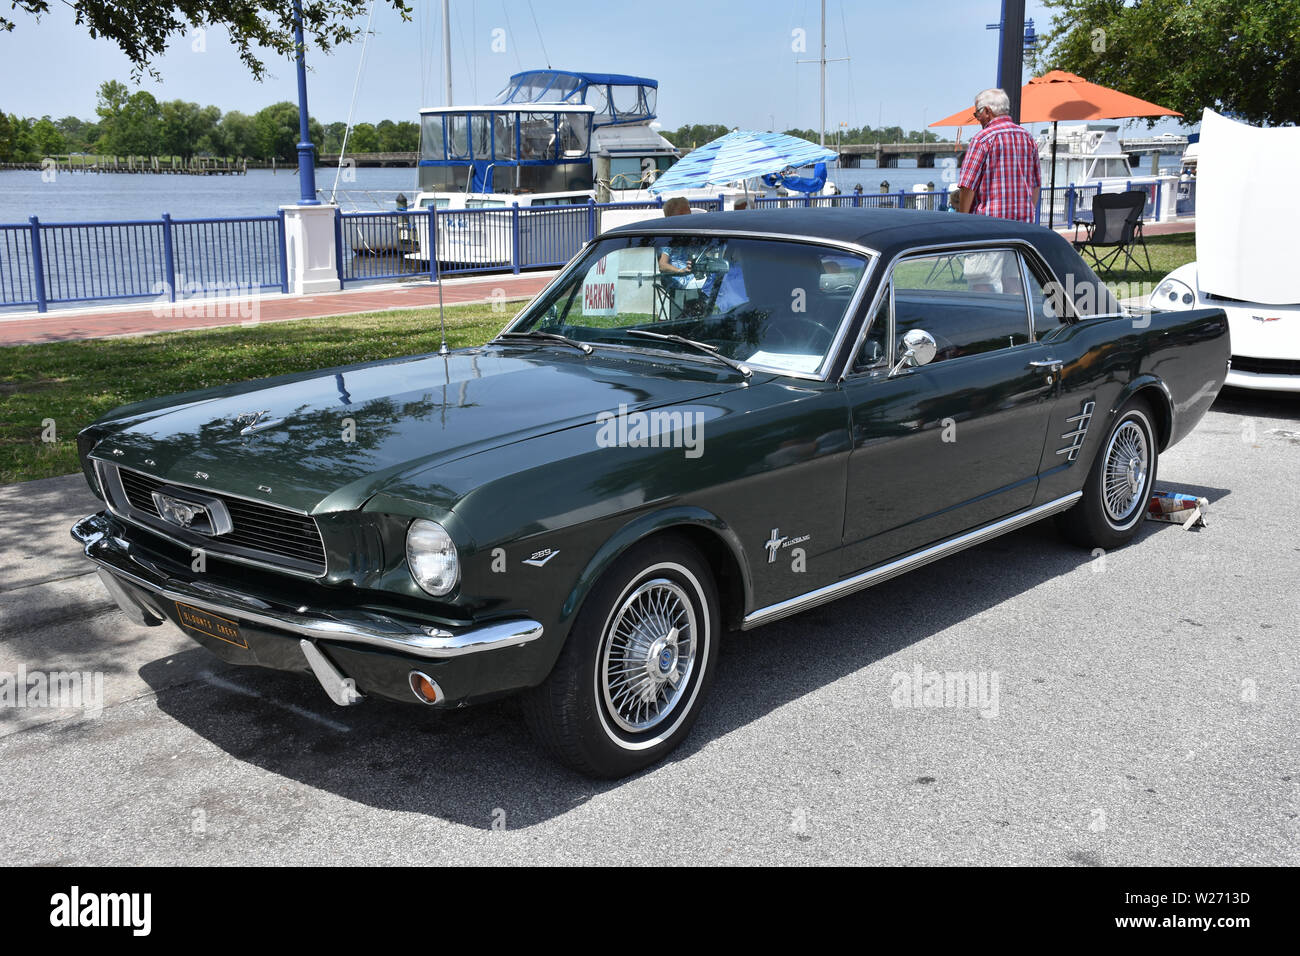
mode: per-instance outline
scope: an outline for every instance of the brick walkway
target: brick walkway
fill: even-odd
[[[8,318],[0,314],[0,346],[143,334],[232,325],[247,321],[235,304],[211,309],[212,315],[185,315],[185,303],[174,304],[175,314],[170,316],[165,308],[152,304],[135,308],[111,307],[64,312],[54,311],[37,316],[30,314]],[[302,296],[272,294],[260,300],[257,320],[263,323],[411,308],[437,308],[438,288],[434,283],[412,283],[404,285]],[[545,287],[555,273],[547,272],[518,275],[508,274],[465,280],[447,279],[442,290],[445,305],[492,301],[503,290],[507,300],[528,299]],[[202,303],[190,303],[189,310],[203,308]]]

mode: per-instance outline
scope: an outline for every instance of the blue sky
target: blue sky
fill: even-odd
[[[456,102],[465,104],[490,100],[512,72],[546,65],[542,43],[555,68],[632,73],[660,80],[659,119],[669,130],[685,123],[721,123],[755,129],[815,128],[818,121],[818,70],[814,64],[796,65],[798,57],[817,56],[819,0],[693,0],[531,0],[542,32],[540,41],[526,0],[452,0],[452,54]],[[851,62],[829,64],[827,126],[899,125],[912,130],[969,104],[975,92],[996,82],[997,33],[984,27],[1000,18],[999,0],[827,0],[828,57],[851,56]],[[112,42],[91,39],[58,2],[39,22],[15,10],[16,30],[0,36],[0,62],[5,65],[0,110],[17,114],[93,117],[97,87],[105,79],[129,80],[129,64]],[[414,119],[419,106],[442,104],[440,2],[414,0],[415,19],[404,24],[391,9],[378,5],[356,107],[355,121]],[[155,64],[162,80],[144,78],[141,85],[160,99],[179,98],[250,113],[274,101],[297,99],[292,63],[268,60],[270,75],[260,84],[250,77],[221,30],[176,40]],[[346,119],[361,52],[360,42],[329,55],[310,54],[309,101],[312,114],[325,122]],[[801,28],[808,34],[808,54],[792,52],[792,32]],[[1028,13],[1042,30],[1049,19],[1040,4],[1029,0]],[[504,53],[492,49],[504,37]]]

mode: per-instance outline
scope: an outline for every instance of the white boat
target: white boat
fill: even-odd
[[[342,229],[343,238],[355,255],[390,255],[403,250],[402,232],[408,217],[401,215],[406,209],[407,197],[399,190],[388,190],[353,189],[336,191],[328,199],[344,213],[366,213],[365,218],[344,218]],[[372,215],[389,211],[392,215]],[[324,190],[318,191],[324,199]]]
[[[1176,214],[1180,216],[1191,216],[1195,214],[1196,206],[1196,193],[1199,152],[1199,133],[1193,133],[1188,138],[1187,144],[1181,158],[1176,205]]]
[[[1055,145],[1055,207],[1053,219],[1056,223],[1065,223],[1068,204],[1066,188],[1072,186],[1077,190],[1074,208],[1077,217],[1080,212],[1090,217],[1091,203],[1099,188],[1103,192],[1124,192],[1135,177],[1127,154],[1122,150],[1118,135],[1119,125],[1104,123],[1088,123],[1075,126],[1060,126]],[[1053,143],[1050,128],[1041,135],[1039,142],[1042,186],[1046,187],[1053,182],[1052,171]],[[1154,215],[1154,188],[1136,184],[1133,188],[1146,188],[1149,194],[1145,216]],[[1041,218],[1046,222],[1049,213],[1045,199]]]
[[[514,205],[531,212],[519,219],[520,266],[567,261],[580,248],[589,231],[588,210],[571,208],[588,202],[645,204],[635,208],[600,210],[597,230],[662,215],[648,187],[679,159],[678,150],[655,129],[657,81],[642,77],[546,69],[516,73],[491,104],[422,108],[416,209],[464,210],[466,215],[438,217],[437,259],[451,267],[500,266],[511,263]],[[408,257],[428,261],[431,248],[427,222],[419,220],[407,238],[415,245]],[[717,199],[718,189],[684,194],[689,199]],[[722,191],[728,204],[745,193],[742,186]],[[545,216],[530,211],[546,206],[565,207]]]

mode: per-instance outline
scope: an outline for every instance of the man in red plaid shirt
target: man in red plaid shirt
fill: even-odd
[[[1002,89],[988,89],[976,96],[974,115],[983,128],[969,143],[960,173],[958,204],[959,211],[1033,223],[1036,219],[1036,210],[1041,181],[1038,145],[1031,134],[1011,120],[1009,99]]]

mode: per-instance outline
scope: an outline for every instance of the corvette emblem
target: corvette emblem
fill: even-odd
[[[1281,317],[1279,316],[1271,316],[1251,315],[1253,320],[1263,323],[1279,321]]]

